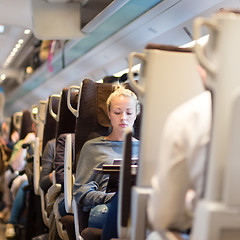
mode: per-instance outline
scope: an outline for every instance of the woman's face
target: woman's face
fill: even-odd
[[[113,131],[123,133],[126,127],[132,127],[136,118],[136,101],[134,98],[121,95],[122,96],[117,96],[112,99],[110,107],[110,110],[108,114],[110,120],[113,128]]]

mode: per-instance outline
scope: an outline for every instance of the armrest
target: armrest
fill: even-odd
[[[36,137],[35,141],[34,158],[33,170],[34,170],[33,178],[34,188],[35,195],[40,195],[40,189],[39,185],[40,175],[40,161],[39,144],[39,137]]]
[[[65,148],[64,161],[64,192],[65,204],[65,208],[68,213],[72,212],[72,195],[74,178],[72,174],[72,138],[70,134],[66,136]]]
[[[78,208],[77,203],[73,197],[72,205],[74,216],[74,220],[75,232],[76,240],[81,240],[80,232],[79,227],[79,219]]]
[[[48,190],[48,197],[47,202],[50,203],[54,203],[59,195],[61,194],[61,184],[53,184]]]
[[[129,222],[130,214],[131,192],[131,168],[132,146],[132,129],[126,129],[124,142],[123,151],[123,158],[122,165],[120,171],[120,181],[119,189],[118,210],[118,234],[121,240],[122,239],[128,239],[129,237]]]
[[[48,228],[49,226],[49,219],[47,215],[46,208],[45,199],[45,195],[41,188],[40,189],[40,194],[41,204],[41,208],[42,218],[44,223]]]

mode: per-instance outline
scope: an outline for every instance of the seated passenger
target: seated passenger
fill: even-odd
[[[169,116],[164,127],[160,144],[160,151],[158,165],[156,168],[156,173],[152,179],[153,192],[150,198],[148,208],[148,216],[154,230],[162,233],[166,230],[171,230],[184,231],[191,228],[193,218],[194,210],[197,200],[203,196],[204,186],[205,170],[207,155],[207,147],[210,141],[211,117],[211,96],[210,92],[206,91],[201,94],[188,101],[173,111]],[[159,234],[154,232],[155,237],[149,237],[149,239],[162,239]],[[204,70],[200,69],[201,76],[204,77]]]
[[[126,89],[122,86],[118,85],[113,93],[109,97],[107,101],[108,116],[111,122],[112,130],[108,136],[103,136],[87,141],[83,147],[77,164],[76,179],[74,186],[74,196],[77,203],[82,207],[83,211],[89,211],[96,206],[109,203],[115,193],[106,193],[109,176],[107,175],[102,175],[94,172],[94,168],[100,168],[104,164],[112,164],[115,158],[122,158],[122,151],[124,136],[124,132],[127,127],[132,127],[137,115],[137,96],[131,91]],[[92,227],[102,228],[105,217],[103,213],[99,218],[93,219],[95,225],[89,225]],[[133,146],[132,153],[133,157],[138,157],[139,149],[139,141],[133,138]],[[89,218],[89,224],[92,222]]]
[[[53,183],[54,157],[55,157],[56,140],[52,139],[47,142],[47,143],[44,149],[44,151],[42,157],[42,170],[40,174],[40,186],[46,195],[48,190],[52,185]],[[50,204],[47,208],[47,212],[49,216],[49,239],[59,239],[59,238],[56,227],[55,218],[53,211],[53,206],[51,205],[50,207]]]
[[[11,156],[12,150],[13,149],[9,147],[8,142],[9,144],[8,137],[8,126],[6,122],[3,122],[0,129],[0,178],[5,172],[6,167],[8,164],[8,162]]]
[[[27,144],[33,142],[35,139],[35,124],[33,124],[32,127],[32,132],[28,133],[24,139],[18,141],[14,146],[9,163],[8,170],[5,171],[4,180],[4,199],[6,206],[0,213],[0,219],[1,219],[5,222],[9,219],[10,215],[10,212],[15,195],[12,195],[10,191],[9,186],[10,182],[15,178],[17,177],[19,178],[12,182],[11,187],[12,191],[16,194],[18,189],[22,183],[22,182],[26,180],[27,179],[21,176],[18,176],[19,171],[24,170],[26,153],[27,150],[22,148],[22,144]]]
[[[22,223],[24,226],[25,222],[21,221],[21,218],[22,214],[26,208],[26,196],[27,192],[25,188],[25,187],[29,185],[28,177],[24,169],[21,174],[17,175],[16,178],[14,178],[10,184],[11,186],[10,191],[11,189],[11,197],[13,201],[13,204],[11,210],[10,217],[6,226],[6,230],[5,234],[6,238],[12,238],[16,236],[15,228],[14,225]],[[21,162],[25,161],[25,150],[20,148],[17,152],[16,154],[17,158],[13,158],[15,159],[12,161],[17,161]],[[28,144],[33,142],[35,138],[35,133],[29,133],[24,139],[23,141],[18,141],[23,144]],[[32,146],[26,151],[29,151],[32,155]]]
[[[17,192],[16,196],[14,200],[13,205],[11,210],[11,214],[7,224],[6,225],[6,229],[5,236],[7,239],[12,238],[16,236],[15,228],[14,225],[19,224],[21,223],[21,219],[20,219],[26,207],[26,190],[24,189],[27,185],[28,187],[28,180],[24,180],[26,181],[23,181]],[[26,178],[28,177],[24,174]]]
[[[40,175],[40,186],[41,188],[44,192],[46,194],[49,188],[53,183],[53,179],[54,161],[54,156],[56,140],[54,139],[48,141],[44,149],[42,157],[42,169]]]
[[[6,122],[3,122],[1,126],[0,137],[0,176],[1,178],[3,174],[4,175],[6,169],[9,163],[9,162],[12,152],[14,144],[19,140],[19,135],[17,131],[15,129],[11,135],[10,140],[9,139],[8,134],[9,130],[8,126]],[[3,182],[2,180],[1,182]]]
[[[57,183],[61,184],[62,188],[61,191],[64,192],[64,160],[65,148],[66,136],[70,134],[72,139],[72,152],[74,153],[75,151],[74,145],[75,141],[75,135],[74,133],[65,133],[67,134],[62,134],[58,137],[56,147],[56,155],[54,161],[55,170],[56,182]],[[71,155],[73,156],[72,160],[72,164],[74,164],[75,161],[74,154]],[[74,172],[73,173],[74,175]]]

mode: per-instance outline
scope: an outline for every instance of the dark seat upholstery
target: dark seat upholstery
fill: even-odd
[[[30,188],[27,200],[28,202],[27,220],[26,227],[26,238],[31,238],[34,236],[41,234],[45,232],[45,227],[41,217],[40,200],[39,196],[34,195],[33,186],[30,185]],[[30,111],[28,110],[24,110],[23,113],[21,123],[20,135],[20,139],[24,139],[27,135],[28,133],[32,132],[32,123],[33,123]]]
[[[75,129],[76,117],[72,114],[67,105],[67,98],[69,89],[68,88],[64,88],[61,93],[58,112],[58,120],[56,128],[55,138],[58,139],[59,136],[63,134],[70,133],[74,133]],[[69,224],[68,218],[72,216],[70,216],[66,215],[66,219],[61,219],[61,222],[67,231],[67,234],[73,234],[73,239],[75,239],[75,232],[71,230],[73,225]],[[70,101],[71,105],[75,108],[77,107],[78,96],[78,92],[71,92]],[[56,152],[58,148],[58,141],[56,141]],[[56,173],[56,177],[58,175],[57,171]],[[60,172],[63,173],[63,172],[64,171]]]
[[[67,215],[59,220],[61,221],[61,222],[65,228],[67,232],[67,234],[69,238],[69,240],[74,240],[76,239],[75,234],[75,230],[73,220],[73,216],[71,215]]]
[[[28,110],[24,110],[22,116],[21,124],[20,133],[20,140],[25,138],[29,132],[30,133],[32,130],[32,123],[33,123],[30,111]]]
[[[56,132],[56,121],[52,116],[49,111],[49,99],[48,102],[47,110],[46,114],[46,118],[44,126],[43,140],[43,144],[42,148],[44,151],[44,148],[49,140],[55,138]],[[58,112],[58,110],[59,98],[53,98],[52,101],[52,109],[55,114],[59,113]]]
[[[57,123],[56,136],[56,140],[61,134],[68,133],[74,133],[75,129],[75,125],[76,119],[75,117],[68,108],[67,104],[67,100],[68,88],[64,88],[62,91],[60,99],[59,114],[59,120]],[[77,102],[78,94],[79,93],[73,92],[71,94],[71,100],[70,100],[73,107],[75,107],[77,106]]]
[[[44,123],[43,138],[42,148],[42,152],[44,152],[44,149],[48,141],[55,138],[56,132],[56,124],[57,126],[56,119],[50,114],[49,110],[50,98],[52,96],[49,96],[46,111],[46,118]],[[42,218],[46,226],[49,226],[49,218],[46,209],[46,203],[45,194],[43,191],[40,193],[41,199],[41,204]],[[51,107],[53,112],[56,114],[58,113],[59,97],[56,97],[52,98],[52,105]]]
[[[101,240],[102,230],[103,229],[91,228],[87,228],[83,230],[81,234],[81,236],[84,238],[82,239],[91,240]]]

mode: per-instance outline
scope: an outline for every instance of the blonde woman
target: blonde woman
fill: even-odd
[[[108,116],[111,123],[111,133],[107,136],[103,136],[87,141],[82,148],[76,171],[76,181],[74,185],[74,195],[76,202],[82,206],[84,211],[88,211],[98,205],[107,203],[111,201],[111,199],[115,193],[106,193],[106,189],[109,177],[105,175],[98,174],[94,172],[94,168],[98,168],[105,164],[112,164],[114,159],[118,158],[122,158],[122,149],[124,137],[124,132],[127,127],[132,127],[137,115],[137,107],[138,103],[136,95],[131,91],[125,88],[121,85],[115,86],[115,91],[110,95],[107,101]],[[132,151],[132,157],[138,157],[139,149],[139,141],[133,138]],[[102,226],[95,225],[94,227],[102,228]],[[105,222],[100,219],[99,223]]]

